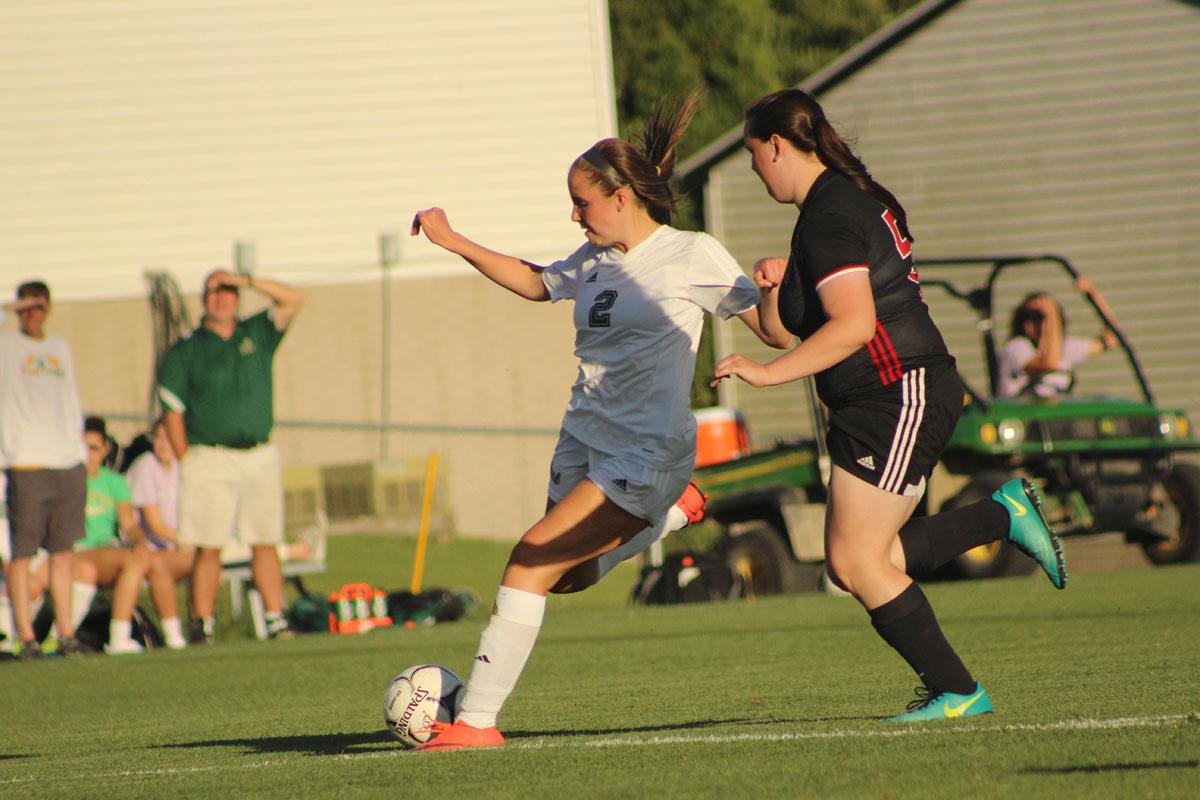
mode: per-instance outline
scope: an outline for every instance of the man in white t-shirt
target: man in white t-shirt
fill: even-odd
[[[1074,382],[1073,369],[1088,359],[1117,345],[1117,336],[1111,327],[1106,325],[1101,335],[1090,339],[1065,336],[1065,319],[1061,308],[1049,294],[1040,292],[1028,295],[1013,312],[1010,339],[1001,350],[998,360],[997,398],[1027,395],[1050,397],[1069,391]],[[1112,318],[1104,300],[1092,282],[1084,278],[1078,278],[1076,286],[1095,301],[1107,320]]]
[[[6,466],[12,563],[8,566],[8,587],[16,632],[22,643],[21,657],[34,659],[42,653],[33,633],[29,593],[30,561],[40,546],[49,551],[49,580],[63,655],[83,653],[71,622],[71,564],[73,543],[84,536],[84,508],[87,495],[81,410],[70,349],[62,337],[45,333],[45,321],[51,307],[49,290],[44,282],[30,281],[17,288],[17,301],[8,308],[19,316],[19,331],[0,334],[0,459]]]

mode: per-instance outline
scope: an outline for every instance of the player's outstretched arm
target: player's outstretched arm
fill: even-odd
[[[453,230],[443,210],[435,207],[415,213],[410,234],[416,236],[423,232],[429,241],[461,257],[492,281],[522,297],[534,301],[544,301],[549,299],[549,293],[541,278],[541,268],[526,261],[491,250],[478,244]]]
[[[843,361],[872,339],[875,332],[875,308],[868,278],[865,273],[847,275],[822,287],[818,292],[827,320],[814,334],[803,341],[795,348],[766,364],[761,364],[738,354],[731,354],[717,363],[710,386],[715,386],[725,378],[737,377],[754,387],[771,386],[790,382],[818,373]]]

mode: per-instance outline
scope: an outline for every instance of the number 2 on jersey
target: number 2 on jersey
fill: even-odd
[[[589,326],[595,328],[604,328],[610,326],[610,316],[608,312],[616,302],[619,293],[613,290],[604,290],[597,294],[589,313]]]
[[[902,258],[907,258],[911,255],[912,249],[911,242],[901,234],[897,221],[890,209],[883,212],[882,217],[889,228],[893,236],[896,248]]]

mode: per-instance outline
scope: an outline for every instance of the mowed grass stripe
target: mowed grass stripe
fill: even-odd
[[[1151,728],[1200,723],[1200,712],[1183,714],[1105,719],[1070,719],[1044,723],[963,726],[958,724],[935,724],[883,730],[855,729],[712,735],[630,736],[579,739],[574,741],[548,741],[544,739],[511,742],[502,748],[477,751],[500,754],[512,750],[535,750],[577,748],[640,747],[780,742],[811,740],[909,737],[949,735],[1109,730],[1131,728]],[[300,759],[284,758],[249,762],[117,771],[18,777],[0,780],[0,786],[39,782],[95,781],[101,779],[118,779],[164,777],[217,771],[254,770],[294,766]],[[330,754],[330,758],[349,762],[406,756],[428,758],[445,756],[423,755],[398,749],[384,752]]]

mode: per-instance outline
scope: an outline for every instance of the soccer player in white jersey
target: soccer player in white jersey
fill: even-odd
[[[547,594],[580,591],[595,583],[615,564],[646,549],[670,526],[669,513],[689,482],[695,458],[695,421],[690,411],[689,394],[704,312],[741,319],[767,343],[780,348],[788,343],[765,336],[758,314],[760,292],[719,243],[708,235],[669,227],[675,199],[670,184],[676,144],[697,106],[695,94],[676,107],[658,109],[639,145],[620,139],[601,139],[573,162],[566,177],[572,204],[571,219],[583,228],[587,242],[563,260],[544,268],[488,249],[454,231],[441,208],[417,212],[411,231],[464,258],[489,279],[531,301],[575,300],[576,354],[581,361],[552,462],[546,514],[520,537],[507,562],[490,621],[482,634],[459,717],[453,725],[434,725],[433,737],[420,749],[439,750],[503,745],[504,739],[496,727],[496,717],[513,689],[533,647],[542,622]]]

